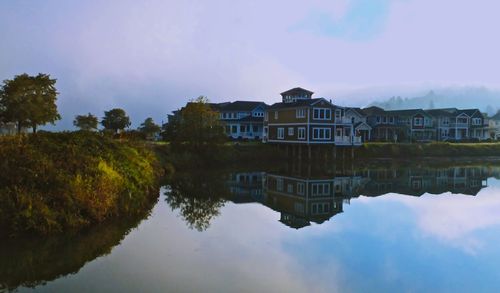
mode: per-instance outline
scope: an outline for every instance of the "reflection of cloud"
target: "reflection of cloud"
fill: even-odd
[[[489,187],[486,192],[480,192],[477,196],[457,195],[453,195],[448,193],[443,195],[425,195],[421,197],[415,197],[395,195],[391,194],[378,199],[383,200],[388,200],[403,203],[415,213],[418,226],[424,234],[436,237],[440,240],[454,246],[459,247],[470,253],[476,253],[485,245],[475,235],[481,230],[500,225],[500,188],[494,187]]]

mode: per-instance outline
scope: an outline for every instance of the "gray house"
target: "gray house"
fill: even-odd
[[[263,138],[263,128],[264,112],[267,107],[266,103],[254,101],[237,101],[235,102],[227,103],[217,109],[220,114],[220,118],[224,125],[225,132],[227,136],[233,139],[245,139],[258,140]]]

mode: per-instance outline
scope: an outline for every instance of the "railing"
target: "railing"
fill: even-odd
[[[334,140],[335,142],[335,144],[342,145],[350,145],[355,144],[353,145],[358,145],[362,144],[362,138],[359,136],[335,136]]]
[[[344,117],[340,117],[342,118],[335,118],[335,123],[348,124],[352,124],[352,120],[348,118]]]

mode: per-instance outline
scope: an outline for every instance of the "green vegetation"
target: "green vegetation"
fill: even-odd
[[[17,132],[20,133],[24,127],[31,127],[35,134],[39,125],[44,125],[48,123],[53,123],[61,118],[57,110],[56,102],[58,94],[55,87],[56,79],[51,79],[49,75],[40,73],[36,76],[30,76],[27,74],[16,75],[13,80],[5,80],[0,92],[0,122],[14,122],[17,126]]]
[[[0,223],[0,228],[11,233],[20,232],[31,232],[45,234],[83,228],[104,221],[112,216],[128,215],[140,212],[152,196],[158,197],[158,172],[156,156],[143,145],[122,141],[116,141],[96,133],[84,132],[74,133],[40,133],[36,135],[8,137],[0,137]]]
[[[199,154],[210,155],[226,141],[222,125],[220,121],[218,112],[213,110],[205,97],[200,97],[188,103],[184,108],[180,110],[177,117],[166,125],[164,136],[170,142],[173,149],[177,151],[186,151]]]
[[[399,144],[389,143],[367,143],[355,150],[355,158],[404,158],[427,157],[452,157],[483,156],[500,156],[500,143],[453,143],[436,142],[432,143],[421,144],[413,143]]]
[[[149,117],[142,123],[138,130],[142,133],[143,133],[146,138],[150,138],[159,133],[160,133],[161,129],[161,128],[159,125],[155,124],[154,120],[150,117]]]
[[[73,120],[73,125],[81,130],[86,131],[96,131],[98,127],[98,118],[90,113],[87,114],[89,115],[78,115],[76,116],[74,122]]]
[[[117,134],[124,129],[129,127],[131,124],[130,119],[127,115],[125,111],[122,109],[116,108],[109,111],[105,111],[105,114],[101,122],[101,123],[105,129],[106,130],[110,130],[114,131],[115,134]]]

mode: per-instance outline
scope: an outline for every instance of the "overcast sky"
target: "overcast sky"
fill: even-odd
[[[364,106],[375,97],[408,94],[427,91],[436,86],[484,86],[500,89],[500,40],[498,36],[500,3],[496,0],[459,1],[453,0],[279,0],[275,1],[247,0],[107,0],[43,0],[1,0],[0,5],[0,79],[7,79],[24,72],[35,74],[39,72],[49,73],[58,80],[60,112],[64,118],[59,127],[69,128],[74,115],[90,112],[102,116],[103,110],[121,106],[131,115],[135,125],[149,115],[159,122],[169,112],[181,106],[190,98],[205,95],[215,102],[238,99],[263,100],[269,104],[279,100],[279,93],[291,87],[302,86],[315,92],[317,97],[326,97],[341,105]]]

